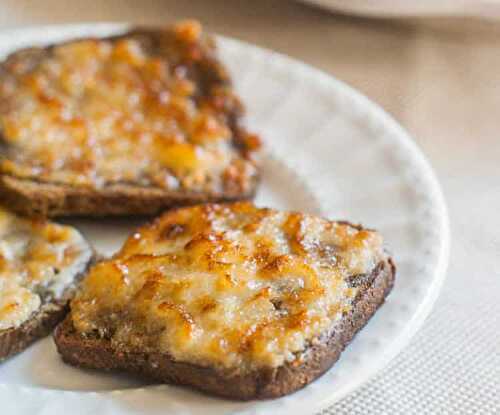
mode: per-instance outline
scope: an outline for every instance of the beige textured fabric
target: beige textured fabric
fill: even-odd
[[[449,274],[441,296],[429,320],[408,348],[382,373],[359,390],[325,412],[329,414],[487,414],[500,413],[500,320],[500,266],[500,113],[500,24],[478,20],[369,20],[338,16],[288,0],[214,0],[208,1],[140,0],[47,0],[40,2],[25,0],[1,0],[0,5],[0,27],[80,21],[112,20],[159,24],[176,19],[190,17],[198,18],[211,30],[285,53],[327,71],[362,91],[395,116],[413,135],[436,169],[448,202],[452,229],[452,249]]]

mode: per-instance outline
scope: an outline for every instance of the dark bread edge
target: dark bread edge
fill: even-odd
[[[395,266],[389,257],[384,261],[380,262],[369,277],[364,279],[358,295],[354,301],[351,311],[344,315],[333,331],[324,335],[306,349],[300,359],[273,369],[258,370],[243,375],[188,363],[173,361],[169,355],[158,353],[144,353],[112,348],[110,343],[107,339],[84,338],[74,331],[70,316],[55,329],[54,338],[58,351],[65,362],[78,367],[108,370],[117,370],[124,371],[162,382],[180,385],[186,385],[202,391],[228,398],[243,400],[276,398],[293,392],[302,388],[325,373],[338,359],[341,353],[355,335],[368,321],[385,299],[393,287],[395,275]]]
[[[251,191],[245,193],[209,194],[168,191],[151,187],[143,187],[127,184],[120,184],[107,186],[99,190],[47,183],[13,177],[8,175],[0,175],[0,199],[12,210],[27,216],[58,217],[69,216],[88,216],[96,217],[130,215],[154,215],[165,209],[180,205],[184,206],[212,202],[227,202],[251,199],[255,196],[257,181],[252,187]]]
[[[9,206],[12,210],[27,216],[55,217],[70,216],[91,216],[96,217],[134,215],[153,215],[171,207],[213,202],[227,202],[253,199],[259,182],[258,176],[251,184],[246,192],[232,191],[217,192],[194,192],[162,189],[157,187],[140,186],[133,183],[121,183],[105,186],[99,189],[27,179],[0,173],[0,200]],[[204,34],[199,42],[202,58],[195,76],[201,84],[201,89],[206,90],[216,86],[232,89],[230,77],[225,67],[216,55],[215,42],[210,35]],[[233,145],[243,156],[248,150],[244,141],[246,130],[240,124],[244,109],[238,98],[232,93],[232,98],[224,112],[233,133]],[[131,36],[148,37],[154,46],[157,42],[162,30],[137,27],[119,35],[100,38],[114,41]],[[62,42],[40,48],[30,48],[14,51],[11,55],[27,53],[40,49],[49,52],[54,46],[68,42]],[[0,148],[4,141],[0,130]]]
[[[24,350],[37,340],[50,334],[55,326],[63,319],[69,310],[68,301],[64,302],[50,302],[42,305],[38,312],[27,321],[17,328],[12,328],[0,331],[0,362]]]
[[[88,269],[95,261],[95,254],[87,264],[84,271],[75,276],[73,284],[65,290],[60,299],[45,301],[31,318],[20,325],[19,327],[0,330],[0,363],[12,356],[21,352],[27,348],[37,340],[47,336],[51,333],[58,323],[62,321],[69,311],[69,303],[76,290],[78,283],[86,273]]]

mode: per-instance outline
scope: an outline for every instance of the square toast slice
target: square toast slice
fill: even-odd
[[[54,339],[63,360],[72,365],[88,368],[124,371],[162,382],[189,386],[212,394],[240,400],[275,398],[295,391],[307,385],[331,367],[345,347],[381,305],[393,286],[396,268],[384,249],[381,236],[376,232],[343,222],[334,222],[310,215],[256,207],[248,202],[229,204],[210,204],[171,210],[133,234],[115,256],[94,266],[82,283],[82,288],[72,301],[70,314],[55,330]]]
[[[213,38],[203,33],[200,24],[190,20],[165,29],[134,29],[122,35],[99,39],[94,38],[80,39],[54,45],[16,51],[0,64],[0,197],[14,210],[28,215],[55,216],[85,215],[90,216],[154,214],[168,207],[214,201],[240,200],[253,197],[258,181],[257,153],[260,146],[260,139],[241,126],[243,107],[233,90],[228,72],[218,58]]]

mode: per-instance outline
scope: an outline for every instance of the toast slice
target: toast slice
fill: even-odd
[[[94,216],[143,214],[153,214],[168,207],[212,201],[226,201],[252,198],[258,182],[257,152],[261,140],[241,127],[243,107],[233,90],[228,72],[218,59],[213,39],[203,33],[198,22],[184,22],[169,28],[156,30],[138,28],[122,35],[100,39],[87,38],[41,48],[32,48],[14,52],[0,66],[0,196],[13,210],[29,215],[54,216],[85,215]]]
[[[0,207],[0,362],[5,359],[23,350],[36,340],[49,334],[58,323],[63,320],[68,310],[68,302],[80,277],[87,268],[93,257],[93,251],[78,231],[73,228],[39,220],[34,220],[18,217]]]
[[[379,233],[341,222],[334,222],[309,215],[258,208],[248,202],[230,204],[212,204],[172,210],[135,232],[115,256],[96,265],[84,279],[81,289],[72,301],[70,314],[55,330],[54,339],[63,360],[72,365],[88,368],[125,371],[163,382],[188,386],[217,395],[240,400],[272,398],[288,394],[305,386],[330,368],[359,329],[365,325],[391,290],[396,269],[383,248]]]

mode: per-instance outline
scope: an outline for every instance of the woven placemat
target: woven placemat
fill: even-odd
[[[477,265],[485,273],[472,271],[462,279],[458,273],[450,272],[441,296],[434,310],[419,333],[406,349],[382,372],[352,394],[322,412],[321,415],[394,414],[418,415],[425,414],[480,414],[491,415],[500,413],[500,280],[498,272],[486,272],[489,263]]]

